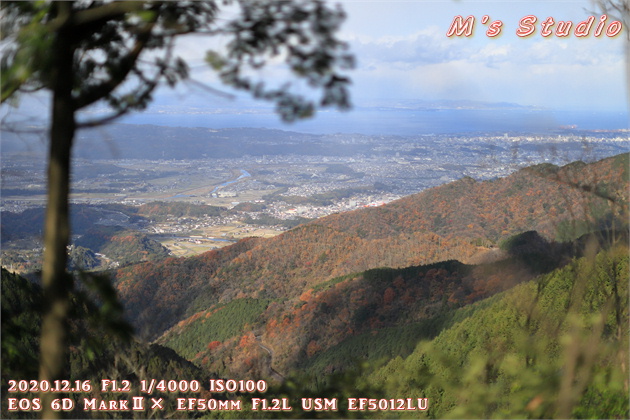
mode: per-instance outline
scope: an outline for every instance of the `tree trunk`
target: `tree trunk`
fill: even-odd
[[[70,293],[73,287],[72,277],[66,272],[67,256],[67,247],[70,237],[69,213],[70,165],[71,151],[75,129],[75,110],[72,94],[73,78],[72,74],[74,49],[71,38],[62,28],[57,34],[51,55],[55,58],[50,75],[53,94],[49,150],[48,183],[48,191],[44,238],[44,258],[42,278],[45,306],[42,320],[40,350],[40,380],[49,381],[54,388],[53,381],[66,379],[66,351],[67,343],[68,315],[70,304]],[[52,410],[50,405],[52,400],[60,397],[55,393],[41,393],[42,409],[42,418],[61,418],[63,413]]]

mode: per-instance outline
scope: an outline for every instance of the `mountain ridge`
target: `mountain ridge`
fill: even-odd
[[[609,211],[609,201],[573,186],[576,182],[606,186],[616,185],[614,193],[627,198],[627,173],[617,170],[629,160],[627,154],[588,164],[556,168],[547,166],[522,170],[505,178],[479,182],[467,178],[407,197],[382,207],[329,216],[306,224],[270,239],[250,238],[228,247],[184,260],[170,259],[162,262],[142,264],[118,270],[116,274],[117,286],[123,299],[131,309],[131,316],[145,336],[155,338],[178,322],[217,304],[244,298],[298,301],[301,295],[319,284],[337,277],[385,266],[394,268],[414,266],[452,259],[466,261],[518,233],[533,230],[538,231],[547,242],[556,239],[557,226],[565,225],[565,236],[579,236],[580,232],[571,232],[572,222],[587,217],[587,211],[596,210],[601,218],[614,217]],[[552,180],[541,176],[541,172],[551,174]]]

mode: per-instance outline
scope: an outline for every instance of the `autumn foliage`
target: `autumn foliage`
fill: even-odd
[[[561,168],[550,165],[540,165],[522,170],[506,178],[480,182],[467,178],[410,196],[384,206],[329,216],[298,227],[271,239],[252,238],[196,257],[141,264],[119,270],[116,274],[118,288],[140,333],[149,338],[160,336],[167,342],[188,328],[203,328],[204,319],[211,321],[222,304],[250,298],[262,309],[231,337],[203,341],[192,356],[214,370],[235,376],[251,368],[264,374],[269,355],[259,344],[272,348],[274,369],[285,372],[312,362],[332,348],[342,345],[351,337],[375,334],[405,325],[413,325],[421,336],[429,337],[440,329],[438,320],[448,311],[471,304],[562,265],[571,259],[573,250],[555,240],[576,238],[584,232],[583,226],[603,227],[617,219],[615,203],[628,201],[627,154],[590,164],[576,163]],[[505,242],[525,244],[520,247],[500,249]],[[419,338],[408,337],[406,348]],[[326,365],[332,372],[336,364],[331,362]],[[252,331],[260,335],[260,342],[254,337]]]

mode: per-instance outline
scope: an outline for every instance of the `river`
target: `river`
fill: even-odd
[[[251,177],[251,174],[247,171],[243,169],[241,169],[241,175],[235,179],[230,181],[225,182],[214,188],[211,192],[211,194],[214,194],[218,189],[226,186],[236,182],[242,179],[247,177]]]

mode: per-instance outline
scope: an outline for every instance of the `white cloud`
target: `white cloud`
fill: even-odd
[[[382,93],[384,85],[390,95],[431,99],[471,99],[513,102],[554,107],[564,107],[577,105],[605,107],[624,106],[626,101],[623,86],[625,79],[625,61],[620,40],[605,38],[580,39],[573,37],[565,38],[535,36],[524,39],[509,33],[495,39],[478,34],[470,38],[448,38],[434,27],[404,35],[373,37],[357,34],[348,37],[358,58],[359,67],[354,76],[357,95],[373,98]]]
[[[518,38],[515,33],[519,18],[533,13],[541,20],[553,15],[558,20],[583,21],[592,5],[584,1],[543,2],[445,1],[367,1],[343,0],[349,18],[340,37],[349,42],[357,60],[357,69],[351,72],[355,102],[360,107],[360,98],[396,97],[426,99],[472,99],[521,103],[528,106],[554,103],[558,106],[595,103],[608,106],[625,106],[625,58],[622,53],[622,40],[604,37],[580,39],[574,38],[543,37],[538,33],[528,38]],[[219,89],[221,85],[214,73],[206,67],[203,58],[207,49],[221,49],[221,40],[196,36],[185,40],[178,48],[178,53],[192,65],[194,77]],[[471,14],[477,17],[475,33],[472,37],[447,37],[446,32],[454,16],[459,14],[465,16]],[[504,22],[502,34],[495,38],[488,38],[480,18],[485,14]],[[266,80],[283,80],[276,66],[271,66],[260,76]],[[579,92],[581,88],[592,93],[592,97],[587,98]]]

